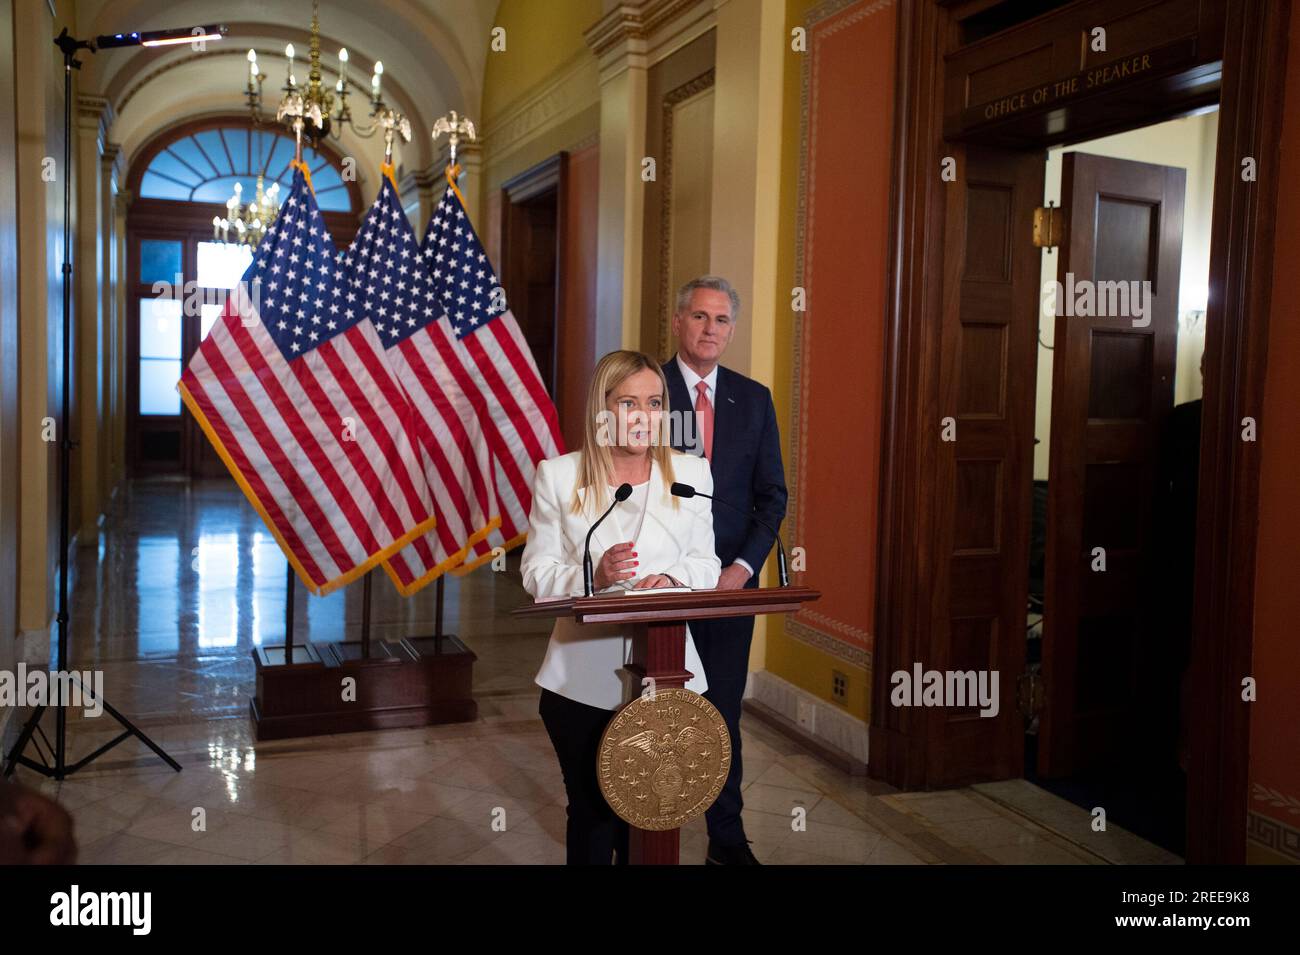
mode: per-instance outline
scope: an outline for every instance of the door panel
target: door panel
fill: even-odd
[[[942,580],[934,581],[936,659],[921,661],[926,669],[998,672],[998,715],[982,717],[976,708],[936,708],[928,713],[928,785],[943,786],[1020,775],[1023,765],[1023,724],[1015,704],[1016,680],[1024,667],[1024,638],[1032,468],[1036,326],[1040,253],[1032,244],[1032,217],[1043,191],[1043,155],[970,146],[959,161],[959,181],[949,185],[944,258],[955,266],[945,277],[942,357],[941,414],[955,417],[955,441],[943,445],[937,478],[942,500],[938,548]]]
[[[1151,651],[1153,566],[1152,514],[1159,429],[1173,402],[1185,170],[1073,152],[1063,155],[1062,194],[1069,224],[1060,252],[1057,278],[1068,298],[1056,320],[1049,471],[1043,672],[1047,696],[1040,726],[1039,773],[1045,777],[1067,775],[1123,758],[1141,734],[1139,696],[1144,657]],[[1146,325],[1129,300],[1128,314],[1086,315],[1079,281],[1151,283]],[[1118,291],[1107,295],[1107,305],[1124,306]],[[1102,285],[1094,286],[1093,311],[1100,307]],[[1105,570],[1094,569],[1097,548],[1102,548]]]
[[[520,202],[505,198],[505,225],[502,242],[504,264],[502,275],[512,313],[518,322],[536,362],[543,381],[549,394],[556,394],[558,238],[558,188],[554,187]]]

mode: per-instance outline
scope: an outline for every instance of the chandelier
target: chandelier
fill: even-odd
[[[377,60],[370,80],[370,122],[359,122],[353,118],[349,105],[348,50],[342,47],[338,55],[338,77],[332,92],[322,83],[318,0],[313,0],[310,33],[307,84],[300,87],[295,71],[295,47],[291,42],[285,47],[286,75],[282,99],[275,116],[296,132],[295,124],[301,120],[301,134],[313,147],[317,146],[327,137],[338,140],[345,126],[361,138],[369,138],[383,126],[379,116],[387,109],[382,96],[383,63]],[[262,86],[267,77],[260,69],[255,49],[250,49],[247,56],[249,71],[244,94],[251,118],[257,125],[266,122],[268,117],[263,113]]]
[[[260,242],[279,210],[279,183],[273,183],[269,189],[264,189],[263,176],[258,174],[255,199],[244,206],[242,202],[242,184],[236,181],[233,195],[227,201],[227,217],[213,216],[213,240],[229,243],[246,245],[255,248]],[[233,240],[231,236],[232,228],[234,232]]]

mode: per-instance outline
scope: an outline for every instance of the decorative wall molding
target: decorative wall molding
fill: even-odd
[[[871,635],[864,631],[816,612],[788,616],[785,625],[785,633],[831,656],[857,667],[869,669],[871,665],[872,653],[846,641],[846,637],[866,640]]]
[[[101,151],[101,164],[106,175],[113,183],[120,183],[125,175],[125,158],[120,144],[112,142],[104,142]]]
[[[107,140],[107,133],[117,115],[110,101],[102,96],[87,94],[79,94],[76,100],[76,121],[78,128],[86,132],[92,132],[96,135],[98,148],[102,151]]]
[[[490,159],[486,166],[494,168],[546,131],[577,116],[586,110],[598,107],[600,99],[597,64],[588,52],[582,52],[571,60],[558,74],[507,108],[502,116],[483,128],[478,143]],[[565,149],[577,148],[566,144]]]
[[[1247,825],[1247,841],[1272,851],[1294,863],[1300,864],[1300,829],[1284,822],[1252,810],[1248,812]]]
[[[645,69],[714,27],[713,0],[650,0],[643,4],[624,2],[614,8],[584,32],[588,45],[599,61],[602,83],[631,66]]]
[[[1256,782],[1252,784],[1252,795],[1255,800],[1264,802],[1275,808],[1285,809],[1288,813],[1300,815],[1300,798],[1279,791]]]
[[[715,86],[715,69],[711,69],[665,94],[661,106],[663,169],[660,209],[661,224],[660,237],[660,280],[656,357],[665,358],[670,354],[670,319],[672,312],[671,300],[675,290],[669,286],[672,261],[673,152],[674,113],[677,107]]]

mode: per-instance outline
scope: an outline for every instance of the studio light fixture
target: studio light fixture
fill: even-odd
[[[152,47],[221,40],[228,30],[225,25],[201,25],[193,27],[101,35],[92,43],[97,50],[135,46]]]

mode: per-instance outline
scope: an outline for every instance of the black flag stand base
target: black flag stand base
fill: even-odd
[[[71,289],[73,276],[70,223],[72,148],[72,70],[81,67],[75,57],[78,51],[96,52],[91,43],[70,37],[66,28],[53,40],[62,53],[64,66],[63,258],[62,275],[61,405],[59,425],[59,487],[60,491],[59,562],[56,643],[57,673],[67,673],[68,643],[68,553],[70,545],[70,457],[75,443],[69,438],[71,365]],[[178,773],[181,766],[116,709],[103,700],[97,700],[123,729],[122,733],[73,765],[66,763],[67,724],[66,699],[55,708],[56,726],[53,747],[38,726],[48,704],[36,707],[7,757],[3,775],[8,778],[19,764],[50,778],[61,780],[83,768],[101,755],[132,736],[138,738]],[[30,759],[22,753],[37,734],[51,753],[52,761]],[[72,678],[79,686],[84,700],[88,694],[74,674]]]
[[[252,652],[256,669],[256,692],[249,705],[258,741],[476,720],[478,708],[472,696],[472,669],[477,656],[453,635],[443,634],[444,580],[436,580],[436,622],[433,636],[403,638],[395,641],[372,640],[373,571],[363,576],[360,639],[355,641],[294,643],[295,574],[291,566],[286,577],[285,645],[257,647]]]

